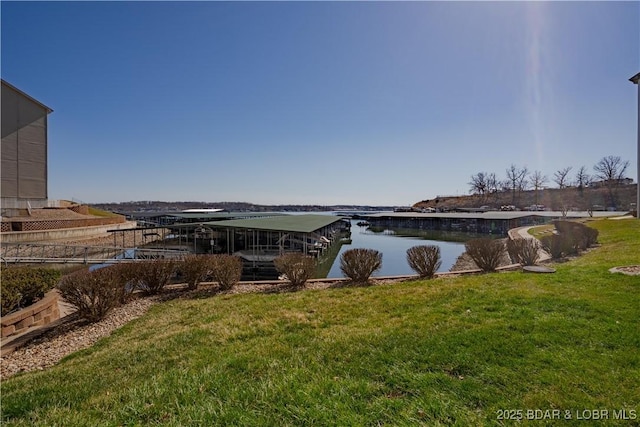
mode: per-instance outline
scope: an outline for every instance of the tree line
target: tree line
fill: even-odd
[[[615,189],[623,183],[626,178],[626,172],[630,161],[624,161],[618,156],[605,156],[593,166],[593,173],[589,173],[589,169],[585,166],[580,166],[572,176],[573,166],[568,166],[554,172],[551,181],[556,184],[559,189],[574,187],[581,192],[586,188],[592,186],[596,183],[607,188],[610,205],[616,207],[616,198]],[[546,187],[550,180],[548,176],[539,170],[531,171],[525,166],[521,168],[512,163],[506,170],[506,178],[500,179],[495,173],[479,172],[471,176],[469,193],[483,197],[502,192],[512,192],[512,204],[516,205],[516,200],[521,192],[534,189],[536,197],[536,206],[538,202],[538,192]]]

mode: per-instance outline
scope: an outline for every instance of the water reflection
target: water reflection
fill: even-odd
[[[373,277],[398,275],[415,274],[406,261],[406,251],[411,247],[419,245],[436,245],[440,247],[442,264],[438,271],[449,271],[459,256],[465,251],[464,242],[475,237],[480,237],[476,234],[427,230],[395,229],[379,229],[357,225],[357,221],[351,221],[351,235],[352,243],[348,245],[343,245],[327,277],[332,278],[338,278],[343,277],[340,267],[340,255],[348,249],[360,248],[375,249],[382,253],[382,267]]]

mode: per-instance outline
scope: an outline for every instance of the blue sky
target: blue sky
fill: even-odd
[[[631,162],[627,175],[636,179],[637,87],[627,80],[640,70],[640,2],[51,2],[1,2],[1,77],[55,110],[49,117],[49,198],[101,202],[140,200],[193,201],[239,201],[267,204],[339,204],[408,205],[440,195],[468,194],[470,177],[479,171],[493,172],[503,179],[510,164],[549,175],[564,167],[592,166],[604,156],[615,155]]]

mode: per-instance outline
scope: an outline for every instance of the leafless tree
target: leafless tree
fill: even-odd
[[[524,167],[520,170],[520,174],[518,180],[518,190],[521,192],[526,190],[529,186],[529,172],[527,168],[528,167]]]
[[[471,180],[468,184],[470,185],[470,190],[469,190],[471,194],[480,195],[482,200],[485,201],[489,198],[488,197],[496,193],[500,190],[500,184],[494,173],[480,172],[472,176]]]
[[[592,178],[587,172],[587,168],[583,164],[578,170],[576,174],[576,179],[575,183],[581,194],[583,193],[584,188],[588,187],[592,183]]]
[[[553,181],[557,184],[560,189],[565,188],[569,185],[569,173],[572,169],[572,167],[566,167],[564,168],[559,170],[554,173]]]
[[[624,161],[618,156],[608,156],[602,158],[593,168],[596,173],[596,177],[606,182],[609,181],[619,181],[625,178],[625,172],[629,165],[629,161]]]
[[[535,204],[538,205],[539,194],[539,190],[543,188],[548,181],[547,176],[540,171],[535,170],[532,174],[530,180],[531,186],[533,187],[535,194]]]
[[[499,187],[500,191],[504,192],[508,192],[512,190],[512,188],[510,180],[506,179],[505,180],[501,180],[497,183]]]
[[[516,191],[520,192],[524,190],[526,186],[526,181],[528,173],[528,169],[525,167],[520,169],[513,164],[506,170],[507,179],[509,183],[509,187],[512,192],[512,204],[515,205],[516,203]]]
[[[471,180],[468,184],[470,185],[470,193],[478,195],[484,195],[488,192],[487,175],[489,175],[485,172],[480,172],[471,176]]]
[[[488,193],[490,194],[494,194],[500,191],[500,183],[498,179],[497,178],[495,173],[491,173],[487,175],[487,180],[486,178]]]
[[[609,195],[610,206],[617,207],[617,189],[620,184],[621,180],[625,178],[625,172],[629,165],[629,161],[624,161],[618,156],[608,156],[602,158],[593,168],[596,173],[596,177],[600,179],[607,188]]]

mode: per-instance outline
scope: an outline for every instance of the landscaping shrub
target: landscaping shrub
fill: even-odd
[[[364,249],[359,248],[347,250],[341,255],[340,268],[343,274],[355,283],[367,283],[370,277],[373,273],[381,268],[382,264],[382,255],[379,251],[371,249]]]
[[[274,259],[274,264],[277,270],[282,274],[284,274],[293,287],[299,288],[304,286],[305,282],[313,276],[316,267],[315,260],[311,257],[298,252],[294,252],[290,253],[287,253]]]
[[[22,297],[19,287],[9,284],[5,283],[4,278],[4,272],[3,277],[1,289],[1,316],[4,316],[19,308]]]
[[[524,266],[528,266],[535,265],[539,258],[539,251],[540,245],[537,239],[509,239],[507,242],[507,251],[513,263],[518,263]]]
[[[433,245],[423,245],[411,247],[407,251],[407,260],[410,267],[422,278],[432,278],[441,265],[441,260],[440,247]]]
[[[126,304],[131,298],[133,292],[139,288],[137,266],[131,262],[121,262],[123,263],[118,263],[108,267],[108,268],[112,269],[112,273],[114,274],[114,278],[122,287],[122,293],[120,297],[120,304]]]
[[[586,246],[587,248],[592,246],[598,243],[598,241],[599,231],[590,227],[586,226],[585,227],[583,231],[585,239]]]
[[[552,256],[555,260],[563,256],[576,255],[581,251],[585,250],[597,243],[598,231],[578,222],[570,221],[554,221],[553,223],[556,229],[556,239],[547,239],[542,243],[550,248],[545,250],[549,252],[553,251]]]
[[[239,257],[225,254],[217,254],[209,257],[209,262],[210,270],[214,280],[218,282],[220,289],[225,290],[229,290],[241,279],[242,271],[242,261]]]
[[[135,263],[132,268],[137,282],[136,284],[137,288],[150,295],[159,293],[167,285],[168,285],[175,274],[177,265],[175,261],[171,260],[153,260]]]
[[[188,255],[179,264],[178,268],[190,290],[196,289],[199,283],[205,280],[209,272],[211,263],[209,255]]]
[[[567,246],[567,239],[559,235],[550,235],[544,236],[540,239],[542,247],[554,260],[560,259],[566,251]]]
[[[32,304],[43,297],[45,293],[54,288],[60,278],[61,274],[59,271],[53,269],[22,267],[2,267],[1,272],[1,305],[2,315],[6,315],[15,310],[26,307]]]
[[[465,245],[466,251],[480,269],[486,272],[491,272],[496,270],[500,263],[501,259],[504,254],[504,244],[502,240],[486,238],[470,239]]]
[[[90,322],[95,322],[102,319],[115,307],[121,305],[120,301],[123,299],[124,287],[120,280],[120,274],[117,268],[111,266],[92,271],[84,270],[73,273],[62,278],[58,286],[61,296],[68,302],[76,308],[79,315]]]

